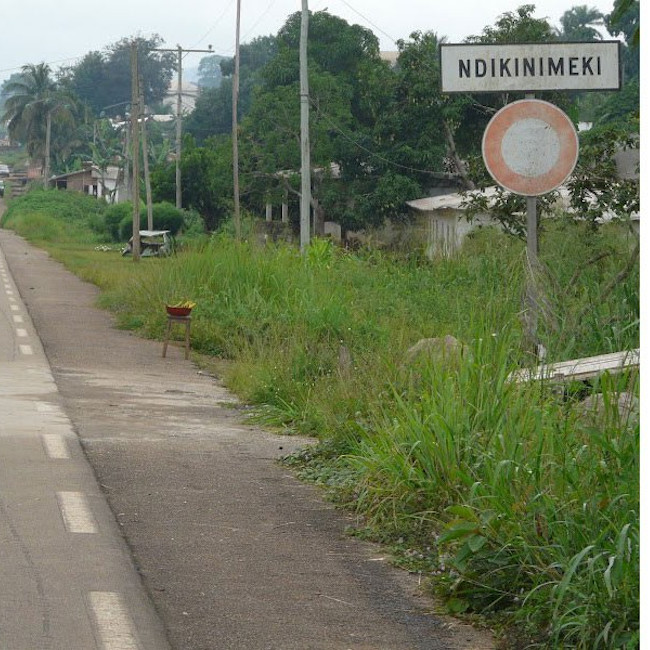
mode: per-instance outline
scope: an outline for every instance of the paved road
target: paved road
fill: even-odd
[[[127,547],[61,404],[61,399],[37,335],[0,251],[0,649],[5,650],[73,649],[154,650],[169,648],[163,627],[135,570]]]
[[[163,625],[171,647],[177,650],[385,650],[484,649],[492,646],[487,635],[431,614],[431,602],[419,592],[415,579],[389,566],[378,548],[347,537],[348,516],[323,502],[317,490],[296,480],[275,459],[309,441],[277,436],[242,423],[242,411],[234,398],[213,378],[201,373],[175,346],[163,360],[160,343],[144,340],[113,328],[111,316],[93,307],[98,291],[72,276],[43,252],[32,247],[9,231],[0,230],[0,248],[44,347],[56,385],[43,365],[49,398],[39,396],[37,403],[52,403],[73,456],[82,458],[79,442],[101,488],[88,486],[91,503],[113,520],[99,526],[122,531],[134,565],[130,582],[142,583]],[[149,610],[139,596],[113,610],[135,624],[135,630],[156,629],[156,622],[140,623]],[[32,561],[18,542],[11,562],[16,582],[35,583]],[[88,548],[64,544],[63,553],[78,559],[77,565],[92,565],[103,577],[112,578],[115,571],[98,560],[86,561]],[[89,644],[1,645],[0,649],[31,650],[38,648],[102,648],[120,650],[131,646]],[[25,425],[32,449],[44,447],[36,432],[45,430],[38,422]],[[0,325],[0,336],[12,331],[17,342],[18,325],[6,318]],[[46,634],[35,613],[30,634]],[[92,592],[115,593],[118,587],[92,586]],[[38,601],[18,595],[21,609]],[[15,440],[1,454],[17,453]],[[75,493],[83,490],[73,485],[57,489]],[[4,393],[8,378],[0,376],[0,390]],[[31,339],[36,351],[39,342],[34,332]],[[113,551],[124,564],[124,551]],[[21,476],[11,478],[20,490]],[[22,359],[2,363],[27,363]]]

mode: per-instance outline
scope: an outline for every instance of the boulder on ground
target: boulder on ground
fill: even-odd
[[[411,364],[419,360],[429,360],[435,363],[446,364],[450,362],[456,363],[468,355],[468,348],[453,336],[447,335],[443,337],[426,338],[422,339],[408,349],[405,355],[405,364]]]

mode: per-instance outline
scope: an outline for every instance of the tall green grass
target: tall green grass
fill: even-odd
[[[10,228],[31,241],[57,243],[63,242],[74,243],[98,243],[108,240],[104,232],[103,213],[106,204],[93,197],[73,192],[36,189],[29,192],[24,196],[11,200],[9,207],[2,219],[2,226]]]
[[[460,255],[450,260],[399,259],[375,251],[350,254],[317,240],[304,257],[288,245],[260,247],[221,236],[167,260],[146,259],[137,264],[114,253],[82,252],[71,244],[50,249],[103,289],[101,303],[115,312],[122,325],[160,338],[165,325],[164,303],[186,299],[197,301],[192,324],[192,349],[229,360],[224,379],[245,401],[256,405],[256,417],[264,423],[318,436],[321,444],[292,459],[304,475],[326,486],[334,499],[357,511],[367,531],[377,538],[398,543],[445,596],[451,610],[498,614],[517,644],[553,648],[633,648],[639,645],[639,417],[622,417],[615,405],[622,390],[638,396],[638,377],[634,372],[561,391],[549,383],[518,384],[507,379],[512,371],[531,360],[523,344],[522,315],[526,278],[523,245],[487,228],[469,239]],[[630,258],[635,242],[615,224],[596,233],[559,221],[547,225],[540,242],[543,269],[536,278],[541,295],[539,333],[551,361],[629,349],[639,346],[638,263],[627,276],[618,275]],[[406,361],[406,351],[420,339],[449,334],[463,343],[462,352]],[[585,413],[580,399],[595,391],[603,392],[604,406],[599,412]]]

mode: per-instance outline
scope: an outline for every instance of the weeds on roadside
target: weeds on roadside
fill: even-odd
[[[541,647],[612,648],[639,646],[639,423],[633,411],[623,418],[618,405],[621,391],[638,395],[637,375],[601,379],[601,383],[560,392],[549,383],[516,384],[508,377],[526,358],[522,348],[521,315],[525,280],[522,244],[487,228],[469,238],[462,253],[452,260],[395,259],[378,251],[350,254],[318,241],[305,257],[287,245],[259,247],[218,235],[167,260],[144,260],[138,265],[110,253],[88,252],[68,244],[58,251],[78,272],[102,287],[101,304],[114,310],[121,322],[155,338],[162,335],[165,322],[164,304],[181,295],[197,302],[192,321],[192,349],[231,360],[224,380],[243,400],[256,405],[256,417],[265,424],[319,436],[322,444],[291,459],[306,477],[326,487],[335,500],[357,510],[367,533],[413,551],[434,576],[452,611],[502,612],[526,640]],[[540,247],[545,268],[538,278],[545,297],[539,332],[551,361],[639,347],[638,271],[627,234],[611,225],[597,234],[560,221],[547,225]],[[427,356],[406,364],[406,352],[418,339],[454,335],[463,345],[461,354],[442,361]],[[588,414],[578,401],[593,391],[603,395],[599,408]]]

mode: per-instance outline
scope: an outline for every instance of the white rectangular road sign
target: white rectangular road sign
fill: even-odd
[[[621,86],[620,67],[620,41],[594,41],[593,42],[502,44],[442,44],[440,50],[442,92],[468,92],[472,93],[524,91],[528,92],[558,90],[619,90]]]

